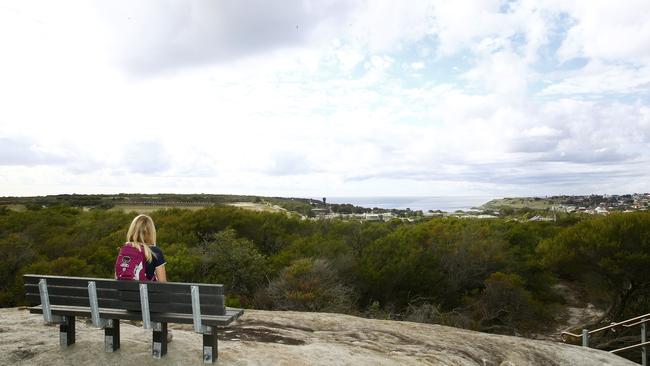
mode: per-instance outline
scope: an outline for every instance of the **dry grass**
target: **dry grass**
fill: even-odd
[[[281,212],[285,212],[286,210],[276,205],[272,206],[268,204],[263,203],[245,202],[237,202],[228,204],[227,205],[236,207],[249,210],[261,212],[271,212],[276,213]]]
[[[117,211],[132,212],[148,214],[159,210],[176,208],[180,209],[195,210],[199,210],[204,208],[208,206],[173,205],[130,205],[117,205],[110,209],[110,211]]]
[[[8,204],[3,206],[13,211],[22,212],[26,210],[26,206],[22,204]]]
[[[120,210],[126,212],[134,212],[147,214],[158,210],[176,208],[178,209],[199,210],[209,206],[185,205],[138,205],[118,204],[109,210],[115,211]],[[259,212],[270,212],[275,213],[282,212],[286,212],[286,210],[278,206],[273,206],[264,203],[242,202],[228,203],[226,205]]]

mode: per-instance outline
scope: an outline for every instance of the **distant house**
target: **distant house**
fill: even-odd
[[[382,215],[380,214],[365,214],[365,220],[370,221],[382,221],[383,219]]]
[[[569,213],[576,211],[576,207],[571,205],[561,205],[558,207],[558,211],[562,211]]]
[[[493,219],[498,218],[498,216],[486,214],[482,214],[475,216],[479,219]]]
[[[329,210],[324,208],[314,208],[310,211],[317,217],[325,217],[329,212]]]
[[[597,207],[593,210],[594,212],[594,214],[608,215],[609,213],[609,212],[606,208],[602,207]]]

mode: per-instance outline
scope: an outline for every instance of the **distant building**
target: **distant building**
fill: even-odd
[[[317,217],[324,217],[329,213],[328,210],[329,209],[321,208],[314,208],[310,211]]]
[[[493,219],[498,218],[498,216],[486,214],[482,214],[475,216],[479,219]]]
[[[597,207],[593,210],[594,214],[608,215],[609,213],[609,212],[606,208],[602,207]]]
[[[382,215],[380,214],[365,214],[365,220],[370,221],[382,221],[383,219]]]

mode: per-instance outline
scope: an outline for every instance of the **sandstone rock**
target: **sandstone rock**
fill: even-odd
[[[442,326],[405,322],[373,320],[338,314],[266,311],[247,310],[245,315],[233,326],[222,330],[220,334],[219,365],[481,365],[636,365],[629,361],[606,352],[553,342],[482,333]],[[83,319],[77,319],[77,343],[64,351],[58,347],[58,327],[44,325],[42,317],[17,308],[0,309],[0,365],[158,365],[201,364],[201,335],[192,332],[190,326],[172,324],[174,339],[169,345],[168,355],[163,360],[154,360],[150,355],[151,333],[134,324],[122,322],[121,349],[115,353],[104,353],[103,348],[103,331],[92,327]]]

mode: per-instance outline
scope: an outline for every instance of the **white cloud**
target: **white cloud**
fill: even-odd
[[[406,45],[419,40],[428,35],[433,34],[432,24],[433,8],[433,1],[413,1],[406,5],[388,0],[377,0],[375,1],[361,1],[359,7],[348,21],[347,28],[341,32],[345,39],[358,48],[365,48],[371,53],[384,53],[402,49]]]
[[[196,0],[189,2],[180,1],[161,3],[154,0],[145,0],[134,3],[127,0],[97,3],[98,11],[108,30],[113,35],[112,42],[118,60],[130,72],[137,74],[147,74],[187,67],[227,61],[258,54],[280,48],[298,47],[310,42],[317,41],[330,34],[330,28],[340,28],[346,23],[347,15],[355,7],[352,3],[336,0],[320,1],[295,0],[278,3],[254,0],[244,2],[233,0],[218,1]]]
[[[420,62],[414,62],[410,65],[412,69],[416,71],[422,70],[426,67],[425,66],[424,62],[418,61]]]
[[[121,165],[131,173],[143,174],[144,175],[165,173],[171,166],[170,157],[164,146],[160,142],[154,141],[133,141],[124,147],[123,155],[121,161]]]
[[[561,60],[566,60],[576,57],[585,57],[613,61],[625,60],[630,63],[636,64],[640,62],[647,63],[650,59],[650,49],[647,44],[650,39],[650,24],[647,20],[650,16],[650,2],[642,0],[629,0],[620,2],[602,1],[580,2],[561,2],[560,9],[568,12],[575,23],[569,30],[567,35],[558,51],[558,55]]]
[[[362,53],[350,48],[340,49],[336,51],[336,55],[341,66],[342,70],[349,72],[365,59],[365,55]]]
[[[539,2],[507,1],[414,2],[410,7],[375,1],[354,3],[297,1],[272,9],[265,3],[255,7],[238,2],[100,3],[94,8],[82,3],[59,3],[43,7],[13,3],[18,12],[0,9],[0,41],[6,46],[0,59],[0,139],[0,184],[4,194],[23,194],[157,191],[302,195],[393,195],[590,193],[649,190],[650,112],[647,96],[650,70],[642,43],[647,23],[644,4],[622,5],[614,20],[601,20],[608,8],[599,2],[593,11],[580,4],[567,5],[558,1]],[[595,41],[603,27],[607,30],[623,22],[631,25],[611,39]],[[587,66],[574,69],[553,62],[585,56]],[[545,78],[551,82],[532,94],[531,88]],[[625,95],[625,99],[612,99],[610,93]],[[577,98],[589,93],[588,102]]]
[[[643,91],[650,91],[650,63],[646,66],[634,67],[615,64],[611,65],[603,63],[599,61],[593,61],[579,70],[569,73],[558,73],[555,77],[551,76],[551,78],[558,78],[556,82],[544,88],[539,95],[599,94],[610,93],[617,93],[628,94]]]
[[[512,52],[508,51],[500,51],[492,53],[485,57],[472,69],[465,73],[462,77],[483,90],[488,93],[495,93],[503,95],[507,95],[513,98],[520,99],[527,94],[528,79],[531,75],[524,59]]]
[[[0,138],[0,165],[21,165],[25,166],[44,165],[59,164],[67,160],[65,155],[52,151],[48,151],[47,147],[41,146],[26,138]]]

